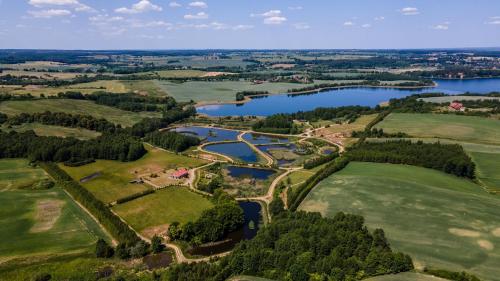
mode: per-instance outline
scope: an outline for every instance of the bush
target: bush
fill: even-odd
[[[113,248],[108,245],[103,239],[99,239],[96,244],[96,246],[95,253],[97,258],[109,258],[113,256],[114,255],[114,251]]]

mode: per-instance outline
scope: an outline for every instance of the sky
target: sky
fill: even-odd
[[[269,0],[72,0],[0,0],[0,48],[39,49],[260,49],[367,49],[500,47],[500,0]]]

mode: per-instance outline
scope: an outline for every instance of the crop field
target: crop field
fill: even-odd
[[[160,117],[160,113],[154,112],[130,112],[102,105],[95,104],[94,102],[82,100],[58,99],[43,99],[39,100],[19,101],[12,101],[2,102],[0,105],[0,112],[10,115],[16,115],[22,113],[30,113],[50,111],[53,112],[64,112],[74,114],[89,114],[97,118],[104,118],[111,122],[127,127],[131,126],[146,117]]]
[[[10,129],[4,126],[0,128],[5,131],[9,131],[11,130],[19,132],[24,132],[29,130],[33,130],[37,135],[42,136],[72,137],[79,139],[85,140],[95,138],[101,135],[101,133],[85,129],[79,128],[71,128],[59,126],[47,125],[36,123],[25,123],[25,124],[13,126]]]
[[[302,88],[313,85],[311,84],[285,83],[265,83],[257,85],[247,81],[228,81],[216,82],[194,81],[183,83],[176,83],[165,81],[157,81],[163,90],[180,102],[186,102],[192,100],[196,102],[206,101],[209,102],[230,102],[235,101],[237,92],[244,91],[267,91],[272,94],[285,93],[290,89]],[[322,83],[327,81],[317,81],[317,83]]]
[[[21,258],[25,256],[39,256],[87,252],[91,251],[96,240],[100,237],[107,238],[98,225],[81,209],[58,187],[47,190],[32,190],[14,189],[21,187],[29,181],[37,181],[47,178],[42,169],[29,167],[26,159],[8,160],[0,160],[0,185],[3,190],[0,197],[0,219],[2,226],[0,230],[0,262],[16,258]]]
[[[372,278],[369,278],[365,280],[367,281],[446,281],[447,279],[440,278],[430,275],[420,273],[410,272],[403,272],[405,273],[401,273],[392,275],[384,275]]]
[[[14,95],[21,95],[30,94],[34,96],[41,96],[42,94],[46,96],[54,96],[61,92],[73,91],[77,91],[81,92],[85,94],[89,94],[93,93],[97,91],[105,91],[117,93],[124,93],[129,91],[121,81],[113,80],[108,81],[99,81],[86,83],[82,83],[68,86],[58,87],[50,87],[34,85],[22,86],[11,86],[9,85],[0,87],[0,93],[8,93]]]
[[[324,216],[331,216],[340,211],[362,215],[370,229],[383,228],[392,246],[397,250],[411,255],[417,268],[428,266],[457,271],[465,270],[487,280],[500,280],[500,224],[498,220],[498,208],[500,197],[489,194],[473,182],[437,171],[418,167],[388,164],[354,162],[349,164],[345,169],[331,176],[319,184],[307,197],[300,207],[301,210],[321,212]]]
[[[490,144],[500,144],[500,120],[495,120],[486,118],[471,116],[463,116],[447,114],[419,114],[397,113],[393,113],[388,116],[380,123],[375,126],[377,128],[382,128],[385,132],[390,133],[404,132],[413,137],[430,138],[435,137],[475,143]]]
[[[137,94],[158,97],[162,97],[166,96],[166,94],[156,83],[156,81],[152,80],[132,80],[128,81],[120,81],[124,86],[125,87],[127,92],[133,92]]]
[[[204,197],[198,194],[194,193],[183,187],[169,187],[155,192],[155,193],[112,207],[115,212],[132,226],[135,230],[140,232],[147,237],[151,237],[155,234],[159,234],[163,233],[168,229],[168,225],[176,221],[181,223],[185,223],[196,220],[200,216],[203,211],[212,207],[212,203]]]
[[[144,184],[134,184],[129,182],[144,174],[157,173],[164,170],[179,168],[191,168],[199,166],[207,162],[202,160],[169,153],[161,150],[146,146],[148,153],[139,160],[131,162],[124,162],[105,160],[98,160],[94,163],[78,167],[68,167],[60,164],[60,167],[68,173],[71,177],[77,181],[90,176],[95,175],[95,177],[80,184],[92,192],[96,197],[106,203],[114,202],[118,199],[147,190],[151,187]]]
[[[0,192],[2,191],[16,189],[30,186],[42,180],[48,179],[48,177],[42,169],[33,167],[29,165],[28,161],[24,159],[2,159],[0,162]]]
[[[321,121],[311,123],[315,127],[329,126],[327,128],[316,131],[316,135],[327,135],[340,133],[344,133],[349,134],[354,131],[360,131],[364,130],[367,125],[376,118],[378,114],[372,114],[368,115],[363,115],[358,118],[352,123],[347,123],[337,124],[332,121]]]

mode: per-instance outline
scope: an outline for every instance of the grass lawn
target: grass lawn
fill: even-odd
[[[28,160],[22,159],[2,159],[0,162],[0,192],[2,191],[16,189],[30,186],[40,181],[49,178],[42,169],[33,167],[28,165]]]
[[[136,161],[130,162],[123,162],[107,160],[98,160],[94,163],[89,164],[79,167],[67,167],[60,163],[60,167],[68,173],[71,177],[77,181],[87,176],[97,173],[102,173],[97,177],[81,184],[95,195],[99,199],[106,203],[112,202],[129,195],[144,191],[150,187],[144,184],[132,184],[128,182],[135,179],[141,174],[157,172],[158,170],[169,169],[195,167],[203,165],[207,161],[166,152],[146,145],[148,152],[145,156]]]
[[[121,81],[121,82],[125,87],[128,91],[133,92],[139,94],[146,94],[150,96],[158,97],[162,97],[166,96],[166,94],[156,83],[156,81],[150,80],[132,80],[128,81]]]
[[[158,81],[158,85],[171,96],[180,102],[184,102],[192,100],[196,102],[206,101],[213,102],[228,102],[235,101],[236,93],[242,91],[267,91],[274,94],[281,93],[286,93],[288,89],[302,88],[307,86],[311,86],[313,84],[283,83],[267,83],[255,85],[251,82],[245,81],[228,81],[216,82],[194,81],[183,83],[176,83],[165,81]],[[318,83],[322,83],[326,81],[318,81]]]
[[[107,80],[105,81],[100,81],[85,83],[76,84],[68,86],[58,87],[32,86],[10,86],[6,87],[4,86],[0,87],[0,93],[9,93],[14,95],[18,95],[31,94],[34,96],[39,96],[42,94],[46,96],[54,96],[61,92],[73,91],[77,91],[81,92],[85,94],[89,94],[93,93],[97,91],[105,91],[117,93],[124,93],[129,91],[124,84],[117,80]]]
[[[10,115],[16,115],[22,113],[30,113],[50,111],[53,112],[64,112],[74,114],[89,114],[97,118],[104,118],[111,122],[127,127],[131,126],[146,117],[159,117],[161,113],[151,112],[140,112],[140,113],[125,111],[115,108],[96,104],[91,101],[63,99],[40,99],[42,100],[22,101],[9,101],[0,103],[0,112]]]
[[[494,97],[474,96],[444,96],[440,97],[435,97],[423,98],[419,99],[422,100],[426,102],[437,103],[445,103],[452,102],[458,100],[500,100],[500,97]]]
[[[321,212],[324,216],[332,216],[339,211],[363,215],[370,229],[383,228],[393,248],[411,255],[417,268],[428,266],[456,271],[468,271],[485,280],[500,280],[500,223],[498,219],[498,207],[500,203],[500,197],[488,194],[482,188],[470,181],[437,171],[418,167],[388,164],[352,162],[344,169],[321,182],[307,197],[300,207],[301,210]]]
[[[168,228],[168,225],[175,221],[183,223],[197,219],[203,211],[212,207],[212,203],[201,195],[194,193],[183,187],[171,187],[157,191],[154,193],[113,207],[113,210],[117,213],[125,220],[136,230],[147,236],[152,236],[152,234],[165,232]]]
[[[385,132],[390,133],[404,132],[414,137],[430,138],[435,137],[475,143],[492,144],[500,144],[500,120],[488,119],[488,118],[469,116],[462,116],[450,114],[420,114],[398,113],[393,113],[388,116],[380,123],[376,125],[376,128],[383,128]]]
[[[5,131],[13,130],[19,132],[24,132],[29,130],[33,130],[37,135],[42,136],[72,137],[84,140],[95,138],[101,135],[101,133],[85,129],[79,128],[71,128],[59,126],[46,125],[37,123],[26,123],[21,125],[12,126],[12,128],[8,128],[4,126],[0,128]]]
[[[345,132],[345,133],[349,134],[353,131],[360,131],[364,130],[367,125],[379,115],[377,114],[372,114],[368,115],[363,115],[356,119],[356,121],[352,123],[335,124],[335,122],[331,121],[321,121],[311,123],[315,127],[325,126],[329,125],[329,127],[322,130],[317,133],[325,135],[337,133],[341,133]]]

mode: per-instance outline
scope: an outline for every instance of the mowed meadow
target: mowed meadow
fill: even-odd
[[[39,181],[48,179],[43,170],[29,166],[26,159],[5,159],[0,161],[0,220],[1,224],[0,231],[0,263],[13,259],[21,259],[36,256],[41,257],[74,254],[84,254],[92,252],[96,241],[100,237],[107,237],[98,224],[83,211],[63,190],[56,186],[49,189],[34,190],[30,187]]]
[[[458,271],[465,270],[487,280],[500,280],[500,223],[498,219],[498,207],[500,203],[500,197],[486,193],[479,185],[471,181],[433,170],[412,166],[388,164],[352,162],[344,169],[321,182],[306,198],[299,208],[302,210],[319,212],[326,216],[332,216],[340,211],[364,216],[367,224],[371,229],[383,228],[392,246],[396,249],[411,255],[417,268],[432,267]]]

